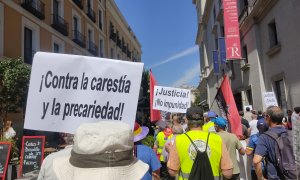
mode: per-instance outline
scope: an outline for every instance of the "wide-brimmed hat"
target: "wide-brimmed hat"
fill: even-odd
[[[137,142],[145,138],[149,132],[149,128],[144,126],[140,126],[137,122],[135,122],[134,131],[134,142]]]
[[[80,180],[84,179],[95,180],[101,179],[109,180],[132,179],[136,180],[142,178],[149,168],[148,165],[134,158],[133,153],[133,134],[129,125],[118,121],[100,121],[102,122],[94,123],[82,124],[77,130],[75,134],[73,147],[70,157],[58,157],[53,160],[53,167],[56,177],[60,180]]]

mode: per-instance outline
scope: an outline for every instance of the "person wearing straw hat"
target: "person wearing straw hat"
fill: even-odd
[[[133,153],[134,147],[133,139],[134,139],[132,130],[128,124],[118,121],[102,121],[95,123],[87,123],[81,124],[79,128],[76,131],[74,139],[74,143],[70,157],[58,157],[53,160],[53,170],[58,180],[81,180],[85,179],[92,180],[97,180],[101,179],[106,180],[137,180],[142,178],[148,170],[149,166],[143,162],[135,158]]]
[[[149,147],[145,145],[144,145],[140,142],[146,137],[149,132],[149,128],[144,126],[140,126],[137,122],[135,122],[134,133],[134,145],[135,143],[134,149],[134,153],[136,158],[140,160],[149,165],[149,169],[142,179],[143,180],[152,180],[152,175],[154,180],[159,179],[161,178],[159,176],[160,172],[161,164],[153,150]]]

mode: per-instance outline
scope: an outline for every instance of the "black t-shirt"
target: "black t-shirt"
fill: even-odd
[[[241,118],[241,123],[247,127],[247,128],[251,128],[250,127],[248,120],[247,120],[243,118]]]

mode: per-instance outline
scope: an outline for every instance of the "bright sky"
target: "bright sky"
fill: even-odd
[[[159,85],[166,86],[172,86],[189,85],[198,86],[200,71],[198,46],[195,45],[196,34],[197,30],[197,22],[196,9],[191,0],[115,0],[119,8],[139,40],[142,46],[142,60],[145,64],[146,69],[152,68],[152,71]]]

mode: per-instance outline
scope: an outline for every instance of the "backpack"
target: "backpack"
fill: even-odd
[[[276,141],[275,152],[275,156],[276,162],[272,162],[277,170],[277,174],[280,178],[281,179],[285,180],[286,179],[297,179],[297,176],[300,177],[300,173],[299,169],[300,169],[299,165],[296,164],[295,157],[293,149],[293,135],[291,131],[283,132],[280,134],[270,131],[268,131],[263,134],[265,134],[272,138]],[[297,172],[297,167],[298,169],[299,172]]]
[[[210,133],[208,134],[206,143],[206,147],[204,152],[199,151],[199,150],[191,138],[185,133],[186,137],[187,136],[197,152],[196,159],[195,157],[194,162],[188,179],[191,180],[214,180],[213,172],[211,166],[207,152],[208,141],[209,139]]]

